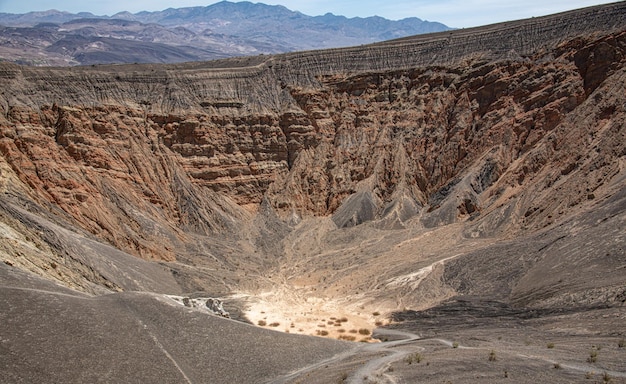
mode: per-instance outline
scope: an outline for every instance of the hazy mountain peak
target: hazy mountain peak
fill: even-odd
[[[208,6],[173,8],[153,12],[145,11],[134,13],[123,11],[111,16],[97,16],[90,13],[73,14],[54,10],[16,15],[0,13],[0,25],[26,28],[15,30],[5,30],[8,40],[12,42],[10,48],[0,47],[0,59],[26,64],[47,65],[63,65],[136,62],[155,62],[160,63],[207,60],[233,56],[281,53],[291,51],[356,46],[395,38],[450,29],[441,23],[423,21],[417,18],[394,21],[377,16],[362,18],[349,18],[328,13],[322,16],[309,16],[297,11],[293,11],[281,5],[269,5],[262,3],[222,1]],[[49,23],[60,24],[69,23],[55,33],[50,32],[55,28]],[[110,39],[105,47],[97,40],[103,37]],[[77,29],[75,25],[84,25],[84,29]],[[47,32],[43,35],[44,26]]]

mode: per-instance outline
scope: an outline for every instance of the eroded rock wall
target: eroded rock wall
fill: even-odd
[[[249,222],[262,203],[294,221],[306,215],[332,215],[336,226],[350,226],[379,219],[384,227],[398,227],[420,214],[423,226],[431,227],[462,220],[483,218],[471,235],[480,236],[502,231],[502,222],[516,230],[546,226],[569,206],[597,198],[623,166],[624,134],[622,92],[626,37],[623,31],[626,4],[618,3],[569,14],[396,41],[367,47],[170,66],[122,66],[46,69],[0,64],[0,82],[4,90],[0,99],[0,151],[10,170],[23,184],[19,192],[106,242],[138,256],[171,261],[184,251],[189,234],[241,236],[242,223]]]
[[[77,108],[52,106],[36,111],[12,108],[4,119],[0,143],[0,151],[12,170],[29,189],[28,193],[39,203],[62,210],[64,217],[78,224],[89,232],[121,249],[142,257],[171,260],[182,250],[186,231],[203,234],[229,230],[236,225],[235,220],[243,220],[247,214],[225,195],[221,196],[192,182],[193,178],[185,170],[185,163],[176,152],[169,150],[158,130],[151,126],[142,111],[115,106],[91,108]],[[162,137],[167,135],[164,127]]]
[[[458,66],[436,67],[348,76],[328,76],[319,79],[323,86],[321,91],[303,87],[291,89],[292,95],[319,133],[321,144],[304,151],[285,178],[270,186],[269,195],[277,208],[287,208],[324,215],[334,213],[347,196],[366,190],[374,195],[374,217],[385,217],[389,208],[406,199],[429,210],[423,222],[428,226],[445,224],[489,210],[493,204],[501,205],[525,188],[529,195],[523,204],[512,203],[519,211],[524,205],[524,225],[535,217],[531,201],[537,198],[529,190],[548,189],[558,180],[572,179],[571,186],[561,198],[575,205],[593,197],[591,192],[608,181],[605,176],[571,175],[584,162],[596,162],[606,176],[618,173],[624,149],[624,135],[622,95],[625,33],[618,33],[595,40],[576,39],[560,45],[553,51],[545,52],[520,60],[483,61],[470,59]],[[550,222],[551,213],[532,225],[536,227]],[[601,65],[594,57],[605,57]],[[592,140],[595,150],[587,147]],[[538,186],[539,174],[544,178]]]

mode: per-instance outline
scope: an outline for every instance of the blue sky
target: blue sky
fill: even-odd
[[[410,17],[418,17],[425,20],[441,22],[452,27],[468,27],[537,16],[594,5],[608,3],[607,1],[576,0],[417,0],[410,1],[402,0],[389,1],[371,0],[283,0],[273,1],[259,1],[268,4],[279,4],[312,16],[325,14],[329,12],[350,17],[364,17],[376,15],[395,20]],[[134,13],[144,10],[152,11],[193,6],[206,6],[216,2],[209,0],[129,0],[0,0],[0,12],[15,13],[25,13],[31,11],[41,11],[53,9],[75,13],[82,11],[87,11],[97,15],[111,15],[124,10]]]

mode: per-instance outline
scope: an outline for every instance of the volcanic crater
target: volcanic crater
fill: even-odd
[[[499,382],[507,378],[519,382],[625,382],[626,374],[626,3],[620,2],[550,16],[400,39],[358,47],[167,65],[106,65],[36,68],[0,62],[0,277],[0,320],[1,382],[273,382],[277,383],[380,382]],[[219,298],[224,310],[215,316],[197,303]]]

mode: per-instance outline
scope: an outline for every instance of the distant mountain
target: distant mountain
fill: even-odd
[[[365,18],[348,18],[327,13],[326,15],[311,17],[278,5],[272,6],[259,3],[243,2],[235,3],[223,1],[210,6],[170,9],[159,12],[142,12],[132,15],[127,13],[115,15],[114,18],[125,18],[146,23],[154,23],[170,27],[182,26],[199,33],[207,29],[217,33],[250,37],[282,42],[286,45],[293,45],[295,49],[310,48],[327,48],[375,42],[393,38],[440,31],[450,29],[442,23],[424,21],[416,17],[395,21],[376,16]]]
[[[273,6],[260,3],[224,1],[205,7],[170,8],[159,12],[119,13],[112,16],[99,16],[88,13],[73,14],[54,10],[21,14],[0,13],[0,60],[36,65],[71,65],[109,63],[166,63],[205,60],[244,55],[269,54],[293,51],[354,46],[419,34],[449,30],[444,24],[425,21],[415,17],[394,21],[380,17],[348,18],[331,14],[313,17],[278,6]]]
[[[20,14],[0,13],[0,25],[19,27],[28,27],[43,23],[53,23],[58,24],[80,18],[92,18],[99,17],[87,12],[83,12],[76,14],[54,10],[50,10],[46,11],[31,12],[24,14]],[[106,18],[106,16],[102,16],[99,18]]]

